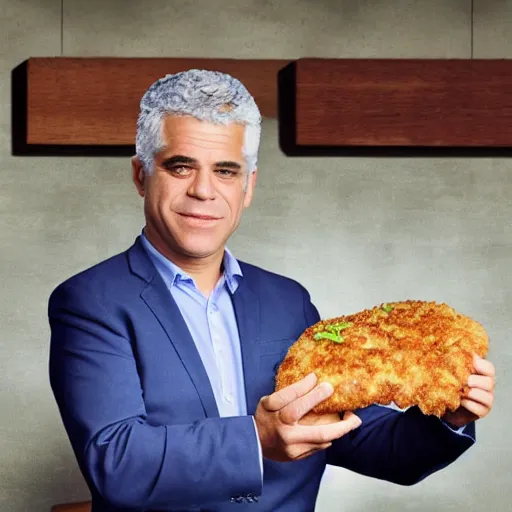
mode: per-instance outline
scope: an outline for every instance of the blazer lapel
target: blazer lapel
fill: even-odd
[[[255,411],[260,398],[258,390],[259,368],[259,360],[260,356],[259,343],[260,321],[260,306],[259,299],[256,295],[250,288],[247,283],[247,278],[245,275],[241,280],[239,285],[232,297],[238,328],[241,348],[244,380],[244,386],[246,395],[247,411],[247,415],[252,415]]]
[[[219,413],[209,379],[192,337],[178,307],[163,280],[151,262],[138,238],[136,242],[129,251],[129,259],[132,270],[148,283],[141,293],[141,297],[153,313],[165,331],[179,356],[191,379],[197,391],[207,417],[218,417]]]

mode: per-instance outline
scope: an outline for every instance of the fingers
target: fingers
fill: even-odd
[[[460,404],[468,411],[474,414],[478,418],[482,418],[486,416],[490,411],[488,407],[480,403],[468,399],[463,399]]]
[[[471,388],[478,388],[490,392],[494,391],[495,385],[495,381],[492,377],[481,375],[474,374],[469,376],[468,381],[468,386]]]
[[[299,398],[290,403],[279,410],[279,418],[284,424],[292,425],[298,422],[300,418],[301,418],[313,408],[332,394],[334,390],[333,386],[327,382],[323,382]]]
[[[476,354],[474,354],[474,360],[473,362],[475,371],[479,374],[495,378],[495,368],[493,364],[489,361],[480,357]]]
[[[301,425],[318,425],[334,423],[340,421],[340,416],[338,413],[334,413],[318,414],[310,412],[305,415],[301,417],[298,423]]]
[[[471,421],[487,416],[493,407],[495,383],[496,382],[494,365],[476,354],[474,354],[473,361],[474,373],[470,375],[467,382],[469,389],[465,394],[460,403],[460,407],[454,412],[449,414],[449,421],[455,425],[461,426],[466,424]]]
[[[307,448],[311,445],[298,445],[298,447],[297,451],[300,455],[292,457],[295,460],[300,460],[306,458],[315,453],[319,451],[324,450],[332,446],[332,443],[325,443],[320,445],[316,445],[315,448],[314,448],[307,450]]]
[[[495,377],[495,367],[491,362],[484,359],[475,354],[474,357],[474,369],[476,373],[469,376],[468,381],[468,385],[470,389],[467,393],[465,398],[475,403],[470,410],[462,401],[461,404],[473,413],[478,414],[472,409],[478,409],[479,413],[478,416],[483,417],[489,412],[492,407],[494,399],[494,392],[496,380]],[[483,410],[481,406],[485,408]]]
[[[465,406],[463,402],[466,400],[472,401],[484,406],[490,410],[492,408],[494,400],[494,395],[490,391],[486,391],[482,389],[477,388],[473,388],[468,391],[465,397],[460,404]]]
[[[288,443],[293,444],[311,443],[318,444],[328,443],[345,435],[361,425],[361,419],[353,413],[346,413],[343,420],[338,422],[325,425],[305,426],[298,426],[289,432]]]
[[[343,420],[351,420],[352,422],[357,424],[356,427],[361,425],[362,424],[362,420],[354,413],[351,411],[347,411],[344,413]]]
[[[310,414],[301,425],[298,421],[305,416],[317,405],[333,394],[334,388],[329,382],[323,382],[317,385],[317,378],[315,374],[310,374],[302,380],[261,399],[255,417],[264,455],[268,458],[279,461],[294,460],[305,458],[318,451],[327,449],[335,439],[340,438],[361,425],[361,419],[352,412],[346,412],[341,421],[338,414]]]
[[[307,393],[313,389],[317,382],[317,378],[315,374],[311,373],[303,379],[266,397],[263,397],[261,401],[263,406],[267,411],[274,412],[281,410],[284,407]]]

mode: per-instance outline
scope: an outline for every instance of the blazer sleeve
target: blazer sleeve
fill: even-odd
[[[51,332],[49,370],[51,386],[66,430],[80,467],[89,486],[111,504],[119,508],[162,509],[199,507],[209,503],[228,500],[238,495],[261,495],[262,487],[257,438],[252,417],[206,418],[190,424],[168,425],[154,425],[147,422],[143,394],[137,372],[137,362],[121,312],[113,305],[105,305],[84,286],[61,285],[51,295],[48,309]]]
[[[362,425],[342,438],[335,440],[327,452],[327,464],[343,467],[361,474],[403,485],[413,485],[449,465],[462,455],[475,441],[474,435],[475,431],[473,423],[467,426],[463,435],[453,431],[436,417],[423,415],[417,407],[412,407],[403,412],[375,405],[354,411],[362,420]]]
[[[327,452],[327,464],[343,467],[364,475],[404,485],[412,485],[422,480],[431,474],[451,464],[475,443],[475,423],[468,424],[462,433],[456,432],[436,417],[423,415],[417,407],[411,407],[404,412],[376,405],[354,411],[362,420],[362,425],[342,438],[335,440]],[[304,289],[304,308],[306,321],[309,326],[319,321],[320,317],[316,307],[311,303],[309,294]]]

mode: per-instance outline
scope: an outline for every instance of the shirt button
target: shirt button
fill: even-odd
[[[232,403],[233,399],[233,395],[229,394],[227,395],[225,396],[227,397],[225,397],[228,402],[231,403]]]

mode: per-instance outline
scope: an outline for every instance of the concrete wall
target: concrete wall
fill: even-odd
[[[141,203],[131,184],[128,158],[15,158],[10,155],[10,71],[30,56],[188,56],[253,58],[344,57],[471,57],[471,2],[467,0],[413,0],[379,1],[327,0],[233,1],[214,2],[109,0],[47,0],[0,0],[0,238],[1,320],[0,357],[0,512],[43,512],[56,502],[86,499],[89,495],[78,471],[49,388],[47,375],[48,335],[46,309],[48,296],[53,287],[71,274],[126,248],[140,231],[143,221]],[[383,301],[411,298],[443,300],[484,323],[491,336],[491,354],[499,375],[495,411],[478,425],[478,444],[447,470],[412,488],[401,488],[332,468],[324,476],[317,508],[321,512],[510,510],[511,443],[506,422],[511,416],[510,327],[512,236],[512,159],[361,159],[285,158],[278,149],[276,121],[264,122],[258,190],[255,199],[230,247],[238,256],[300,280],[309,289],[323,317],[356,311]],[[512,1],[474,0],[474,57],[512,57]]]

